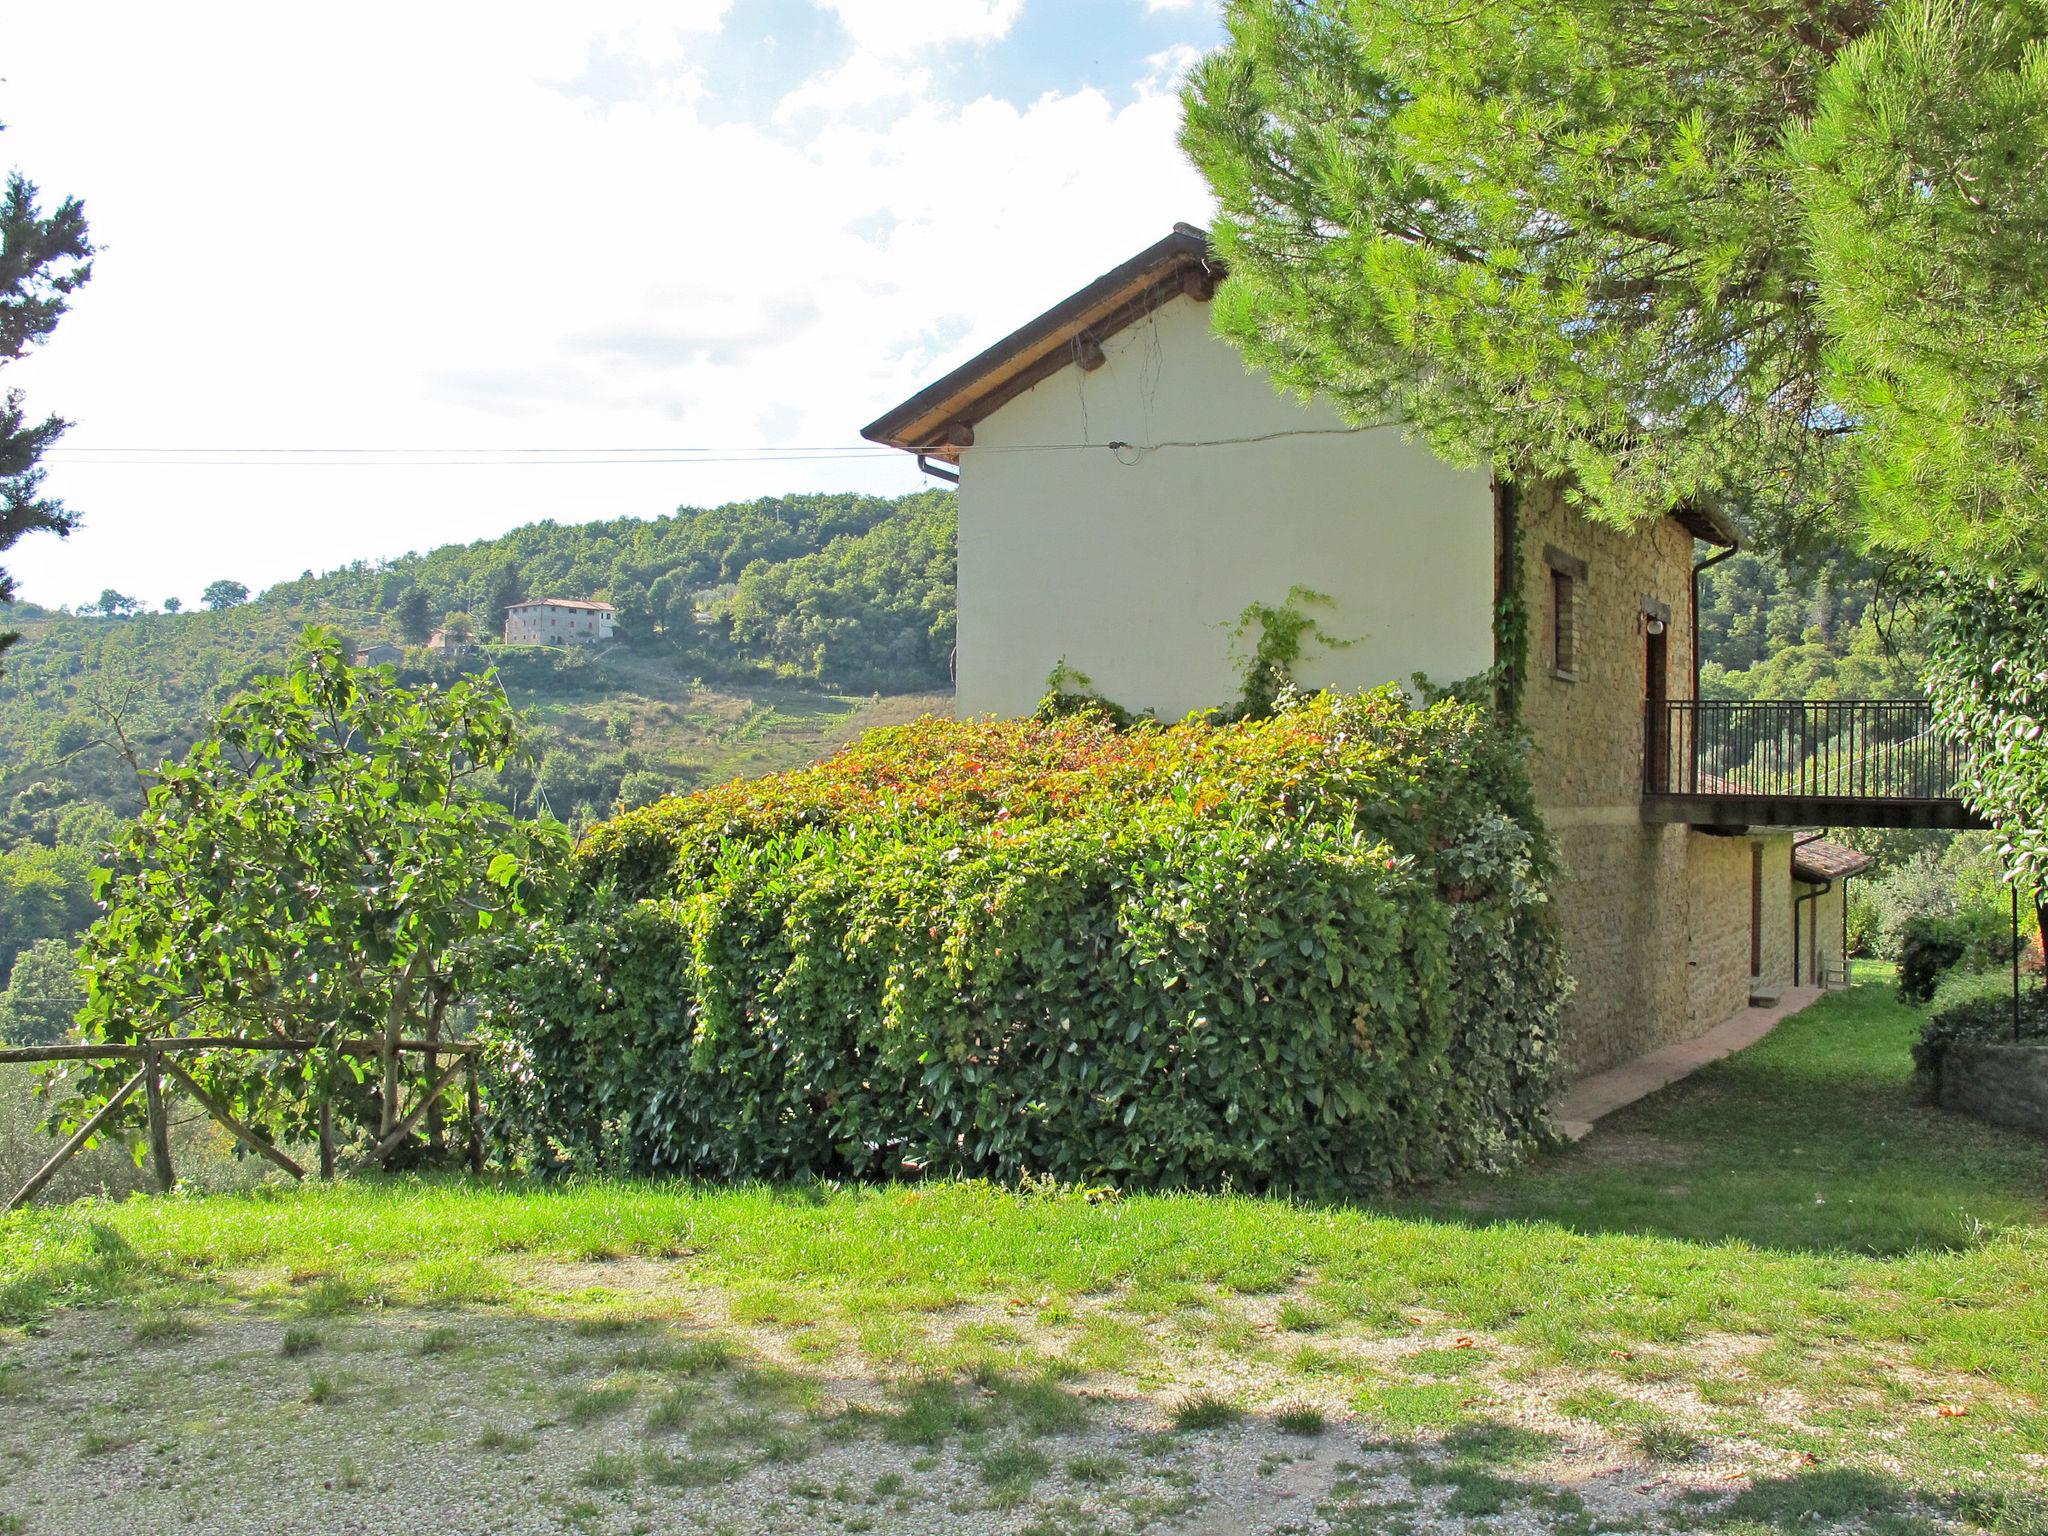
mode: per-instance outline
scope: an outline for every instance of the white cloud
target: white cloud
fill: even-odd
[[[1145,58],[1146,72],[1136,84],[1141,92],[1177,92],[1188,72],[1202,58],[1202,51],[1189,44],[1176,44]]]
[[[0,159],[19,162],[52,194],[82,195],[103,250],[94,281],[44,353],[7,373],[37,408],[71,416],[75,448],[200,445],[711,446],[732,461],[771,445],[857,444],[859,426],[943,370],[1210,204],[1174,145],[1178,102],[1157,83],[1119,107],[1094,90],[954,104],[918,69],[869,46],[743,123],[706,108],[707,46],[725,0],[661,8],[659,37],[624,0],[603,10],[463,4],[356,9],[345,27],[317,7],[124,11],[122,49],[85,46],[109,22],[62,6],[0,20],[9,79],[0,91]],[[229,575],[260,585],[303,569],[491,534],[528,519],[624,516],[796,488],[907,489],[919,482],[906,460],[857,458],[607,469],[254,469],[62,465],[51,482],[86,518],[73,540],[26,539],[7,556],[30,601],[79,601],[110,585],[155,601]],[[562,91],[596,49],[660,58],[665,80],[602,104]],[[1018,9],[1013,0],[931,4],[919,36],[998,37]],[[836,1],[852,28],[918,7]]]
[[[925,53],[937,45],[960,42],[989,43],[1005,38],[1022,10],[1024,0],[816,0],[823,8],[833,11],[860,51],[893,58]]]
[[[843,65],[818,73],[784,96],[774,109],[773,121],[784,126],[817,115],[840,116],[892,102],[913,101],[926,95],[932,84],[931,70],[858,49]]]

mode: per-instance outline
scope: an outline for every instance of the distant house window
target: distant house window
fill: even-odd
[[[1544,556],[1550,579],[1549,626],[1551,675],[1566,681],[1578,681],[1581,675],[1582,653],[1580,626],[1581,597],[1588,573],[1586,562],[1552,546],[1546,546]]]

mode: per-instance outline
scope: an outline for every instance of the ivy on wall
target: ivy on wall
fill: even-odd
[[[1493,687],[1496,713],[1502,722],[1512,724],[1520,719],[1528,671],[1530,639],[1521,542],[1520,493],[1517,483],[1510,478],[1497,481],[1496,495],[1499,559],[1493,615],[1494,666]]]
[[[1333,598],[1297,583],[1278,605],[1254,600],[1243,609],[1232,631],[1231,650],[1239,680],[1239,696],[1232,704],[1200,712],[1211,724],[1271,718],[1298,690],[1294,670],[1312,641],[1335,650],[1357,644],[1356,638],[1338,639],[1323,632],[1317,620],[1302,610],[1309,605],[1331,606]],[[1090,677],[1077,669],[1063,655],[1048,675],[1046,689],[1033,716],[1042,722],[1090,714],[1125,727],[1147,718],[1100,695]]]

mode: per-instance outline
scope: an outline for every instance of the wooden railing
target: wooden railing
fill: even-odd
[[[267,1138],[239,1120],[175,1060],[181,1054],[244,1052],[304,1054],[317,1048],[311,1043],[282,1039],[159,1037],[132,1043],[69,1043],[0,1049],[0,1065],[72,1062],[135,1064],[136,1069],[16,1192],[3,1209],[16,1210],[31,1201],[70,1159],[96,1137],[139,1090],[145,1096],[147,1141],[154,1181],[160,1193],[174,1185],[166,1098],[168,1088],[181,1088],[245,1148],[301,1180],[307,1170]],[[424,1056],[429,1082],[414,1095],[413,1106],[395,1121],[370,1148],[364,1161],[371,1166],[383,1162],[433,1110],[459,1074],[465,1076],[464,1094],[468,1136],[467,1159],[472,1172],[481,1172],[483,1160],[482,1124],[477,1073],[478,1045],[468,1041],[401,1040],[395,1051]],[[331,1105],[323,1098],[318,1110],[320,1176],[334,1177],[335,1159]],[[382,1041],[342,1041],[325,1047],[340,1056],[377,1057],[385,1050]]]
[[[1789,701],[1687,701],[1651,706],[1645,721],[1645,791],[1650,794],[1916,803],[1953,802],[1964,764],[1958,748],[1936,731],[1930,708],[1925,702],[1890,700]]]

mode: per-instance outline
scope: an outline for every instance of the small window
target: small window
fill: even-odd
[[[1544,563],[1550,577],[1550,664],[1552,675],[1564,681],[1575,682],[1581,677],[1580,637],[1578,632],[1582,590],[1589,574],[1585,560],[1552,546],[1544,548]]]
[[[1552,600],[1553,668],[1559,673],[1574,673],[1577,668],[1576,646],[1575,580],[1568,572],[1553,570],[1551,574]]]

